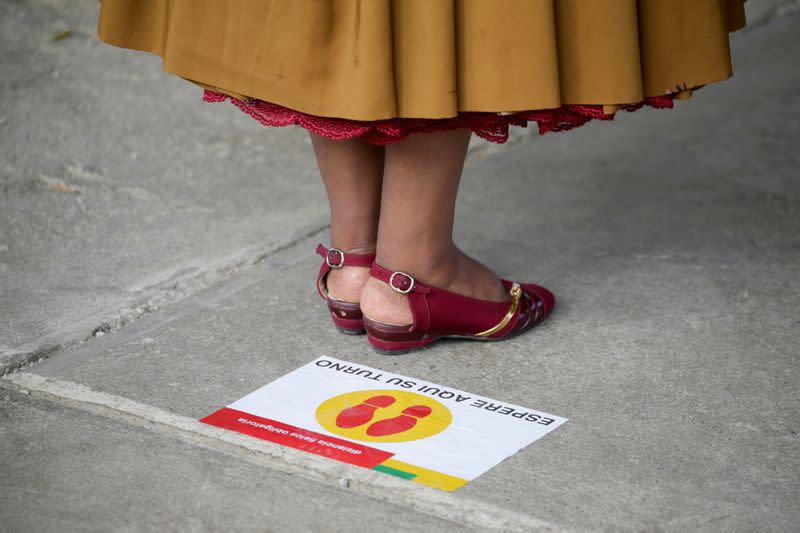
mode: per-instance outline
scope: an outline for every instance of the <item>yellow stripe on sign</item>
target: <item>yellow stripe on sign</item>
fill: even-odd
[[[387,459],[380,464],[384,466],[394,469],[410,473],[417,475],[412,481],[435,488],[452,492],[466,484],[468,480],[463,479],[420,467],[407,463],[391,459]]]

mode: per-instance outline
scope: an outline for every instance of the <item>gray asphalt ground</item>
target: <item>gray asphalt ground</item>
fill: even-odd
[[[159,59],[108,47],[94,39],[95,1],[0,1],[0,366],[0,531],[216,530],[297,531],[603,530],[642,531],[796,531],[800,515],[800,380],[796,363],[800,346],[800,154],[800,82],[797,2],[750,2],[753,25],[733,39],[736,78],[706,88],[671,112],[647,110],[564,134],[539,137],[524,129],[502,147],[475,141],[465,171],[457,221],[457,239],[463,248],[507,276],[541,282],[560,298],[555,314],[536,330],[513,340],[490,345],[451,341],[407,356],[386,359],[369,350],[364,339],[336,334],[313,287],[316,242],[327,242],[326,204],[306,134],[301,129],[265,129],[230,106],[202,104],[197,88],[160,72]],[[321,355],[329,355],[565,416],[569,422],[451,495],[200,424],[196,420]],[[61,41],[49,38],[66,28],[73,33]]]

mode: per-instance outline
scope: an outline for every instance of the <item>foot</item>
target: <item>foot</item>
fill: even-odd
[[[408,273],[417,276],[420,281],[432,286],[474,298],[492,301],[510,301],[510,296],[496,275],[489,269],[457,249],[451,261],[439,263],[433,271],[420,274],[413,272]],[[413,318],[407,296],[396,292],[388,284],[369,276],[364,285],[360,298],[362,314],[370,319],[388,324],[403,325],[412,324]]]

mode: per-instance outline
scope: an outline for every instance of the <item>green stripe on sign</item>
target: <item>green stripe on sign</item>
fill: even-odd
[[[412,473],[406,472],[382,465],[377,465],[372,469],[378,471],[388,474],[410,480],[418,476]]]

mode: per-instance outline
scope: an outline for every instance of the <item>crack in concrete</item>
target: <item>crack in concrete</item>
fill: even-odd
[[[203,424],[199,421],[117,395],[96,391],[83,385],[64,380],[51,379],[27,372],[20,372],[0,378],[0,388],[11,390],[142,428],[197,446],[223,453],[268,468],[323,483],[340,490],[349,490],[367,498],[402,506],[433,517],[478,530],[522,531],[566,531],[566,529],[518,512],[400,480],[384,474],[348,465],[222,429]]]
[[[286,241],[249,253],[250,248],[221,260],[220,264],[204,270],[190,269],[186,276],[172,277],[165,282],[144,287],[126,304],[114,310],[103,310],[83,320],[70,324],[58,331],[52,332],[5,352],[0,352],[0,376],[28,367],[54,355],[91,341],[171,305],[177,304],[205,290],[220,284],[285,250],[328,229],[329,223],[312,227],[295,235]]]

